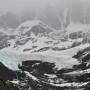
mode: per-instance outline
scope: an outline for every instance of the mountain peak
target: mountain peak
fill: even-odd
[[[53,29],[47,25],[42,22],[43,21],[37,20],[30,20],[32,21],[27,21],[23,23],[17,28],[17,33],[20,35],[24,35],[22,36],[26,35],[30,36],[31,34],[31,32],[35,34],[36,35],[40,34],[41,33],[48,33],[53,31]]]
[[[24,26],[27,27],[25,26],[29,27],[27,26],[31,27],[39,24],[43,22],[39,20],[30,20],[32,21],[27,21],[21,24],[20,26]]]

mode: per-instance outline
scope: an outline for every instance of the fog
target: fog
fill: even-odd
[[[35,10],[36,9],[41,10],[48,6],[49,5],[54,5],[56,7],[60,7],[61,8],[65,7],[69,4],[71,3],[80,1],[85,3],[85,5],[89,4],[90,6],[90,0],[0,0],[0,10],[1,14],[3,12],[11,11],[17,13],[24,12],[22,11],[29,10]]]
[[[90,23],[90,17],[89,19],[90,13],[90,0],[0,0],[0,26],[17,27],[19,25],[23,22],[28,20],[39,19],[44,22],[44,23],[49,24],[53,27],[56,28],[60,28],[61,26],[61,24],[65,18],[68,24],[67,25],[70,23],[70,19],[71,17],[72,21],[84,23],[84,22],[86,23]],[[70,14],[71,12],[72,10],[72,14]]]
[[[22,11],[29,10],[35,10],[36,9],[41,10],[48,6],[49,5],[54,5],[55,7],[60,6],[62,8],[64,6],[66,6],[67,2],[68,1],[68,2],[71,0],[4,0],[0,0],[0,12],[4,12],[11,11],[17,13],[24,12]]]

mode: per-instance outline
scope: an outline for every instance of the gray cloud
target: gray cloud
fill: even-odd
[[[25,10],[35,10],[36,9],[41,10],[46,7],[48,6],[46,5],[54,5],[56,7],[60,7],[61,8],[65,6],[69,3],[75,1],[83,1],[84,3],[87,2],[85,3],[90,3],[90,0],[0,0],[0,12],[4,12],[9,11],[18,12],[16,13],[23,12]]]
[[[47,5],[51,4],[57,6],[58,5],[59,6],[63,5],[60,3],[65,3],[69,0],[0,0],[0,11],[3,12],[7,11],[20,12],[26,9],[38,9],[39,10],[44,8],[48,6]]]

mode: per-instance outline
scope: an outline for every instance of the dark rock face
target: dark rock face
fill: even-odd
[[[90,47],[88,47],[84,49],[79,51],[76,55],[73,56],[73,57],[78,59],[83,55],[84,55],[90,51]]]
[[[8,40],[9,38],[9,36],[2,32],[0,32],[0,49],[2,49],[9,46]]]
[[[6,81],[2,80],[0,80],[0,90],[20,90],[18,88],[11,83],[6,83]]]
[[[27,43],[30,39],[31,38],[28,38],[24,40],[18,40],[16,43],[16,45],[23,45]]]
[[[46,74],[44,73],[50,74],[54,74],[55,72],[55,68],[53,67],[55,67],[54,63],[51,63],[39,61],[34,61],[36,60],[33,61],[29,60],[31,61],[26,61],[22,62],[22,67],[21,67],[23,71],[33,72],[31,73],[34,74],[36,76]]]
[[[79,32],[75,32],[70,34],[69,37],[69,38],[74,39],[81,38],[82,36],[83,38],[82,33],[80,30]]]
[[[86,66],[86,63],[81,63],[83,64],[75,65],[72,67],[75,68],[77,70],[84,70],[89,68]]]
[[[6,67],[0,62],[0,90],[18,90],[20,89],[12,84],[13,83],[8,82],[8,80],[12,80],[16,78],[16,76],[15,72],[11,70]]]
[[[17,77],[16,76],[16,75],[14,71],[10,70],[1,63],[0,64],[0,79],[5,80],[12,80]]]
[[[32,33],[36,36],[40,34],[44,36],[49,34],[49,33],[53,31],[53,29],[52,29],[42,22],[40,20],[37,25],[31,26],[33,27],[25,26],[21,25],[19,28],[19,29],[21,33],[20,35],[25,36],[29,36],[27,37],[31,36],[31,32]],[[22,32],[26,29],[28,31],[24,32]],[[33,24],[33,20],[32,22],[29,23]]]
[[[72,89],[77,90],[83,90],[83,88],[87,90],[89,90],[85,88],[89,88],[88,84],[89,86],[90,76],[90,72],[89,74],[86,70],[86,74],[84,70],[88,68],[86,68],[86,63],[85,65],[82,63],[78,65],[71,67],[73,68],[68,69],[66,68],[59,70],[56,69],[54,64],[52,63],[37,61],[33,60],[35,61],[26,61],[22,62],[22,66],[20,66],[20,69],[24,70],[22,71],[26,71],[28,72],[37,78],[38,80],[36,81],[29,77],[29,83],[31,87],[35,90],[74,90]],[[80,83],[89,82],[85,85],[77,86],[75,86],[71,84],[71,86],[67,86],[67,85],[62,87],[60,86],[55,86],[58,84],[73,83],[71,82],[82,84]],[[52,77],[52,76],[50,77],[49,75],[56,75],[56,77]],[[80,74],[79,71],[80,71],[84,72]],[[76,71],[76,72],[74,75],[73,72]],[[51,83],[52,81],[53,85]],[[45,75],[46,73],[47,75]]]
[[[46,29],[45,27],[41,27],[44,26],[43,24],[42,26],[40,25],[37,26],[35,26],[29,31],[32,32],[36,35],[41,34],[39,33],[43,34],[46,33],[47,34],[53,31],[48,28]]]
[[[72,57],[79,59],[77,60],[81,62],[79,63],[81,64],[75,65],[71,68],[63,68],[59,70],[56,68],[54,63],[47,62],[35,60],[30,60],[24,61],[23,60],[22,65],[18,65],[18,66],[20,70],[16,71],[14,71],[10,70],[1,63],[0,64],[0,90],[89,90],[90,88],[90,62],[89,57],[90,59],[90,55],[89,51],[90,51],[89,47],[87,48],[86,48],[80,51],[74,56]],[[15,81],[15,79],[19,82],[17,83],[10,82],[13,81],[11,80]]]

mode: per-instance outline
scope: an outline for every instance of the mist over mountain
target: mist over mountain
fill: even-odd
[[[0,0],[0,90],[90,90],[90,0]]]
[[[56,0],[50,1],[52,0],[36,0],[38,1],[32,0],[34,1],[30,0],[31,1],[27,0],[26,1],[24,0],[23,1],[19,0],[17,2],[17,0],[13,2],[9,0],[8,0],[10,3],[2,1],[1,0],[2,5],[0,7],[1,7],[0,9],[1,13],[0,18],[0,26],[12,28],[16,28],[17,27],[22,23],[28,20],[33,20],[37,19],[42,21],[47,24],[56,29],[61,29],[63,27],[67,27],[70,23],[71,22],[78,22],[88,24],[90,23],[90,16],[89,18],[90,12],[89,12],[90,10],[90,4],[89,0],[72,0],[74,1],[70,0],[62,0],[64,1],[60,0]]]

